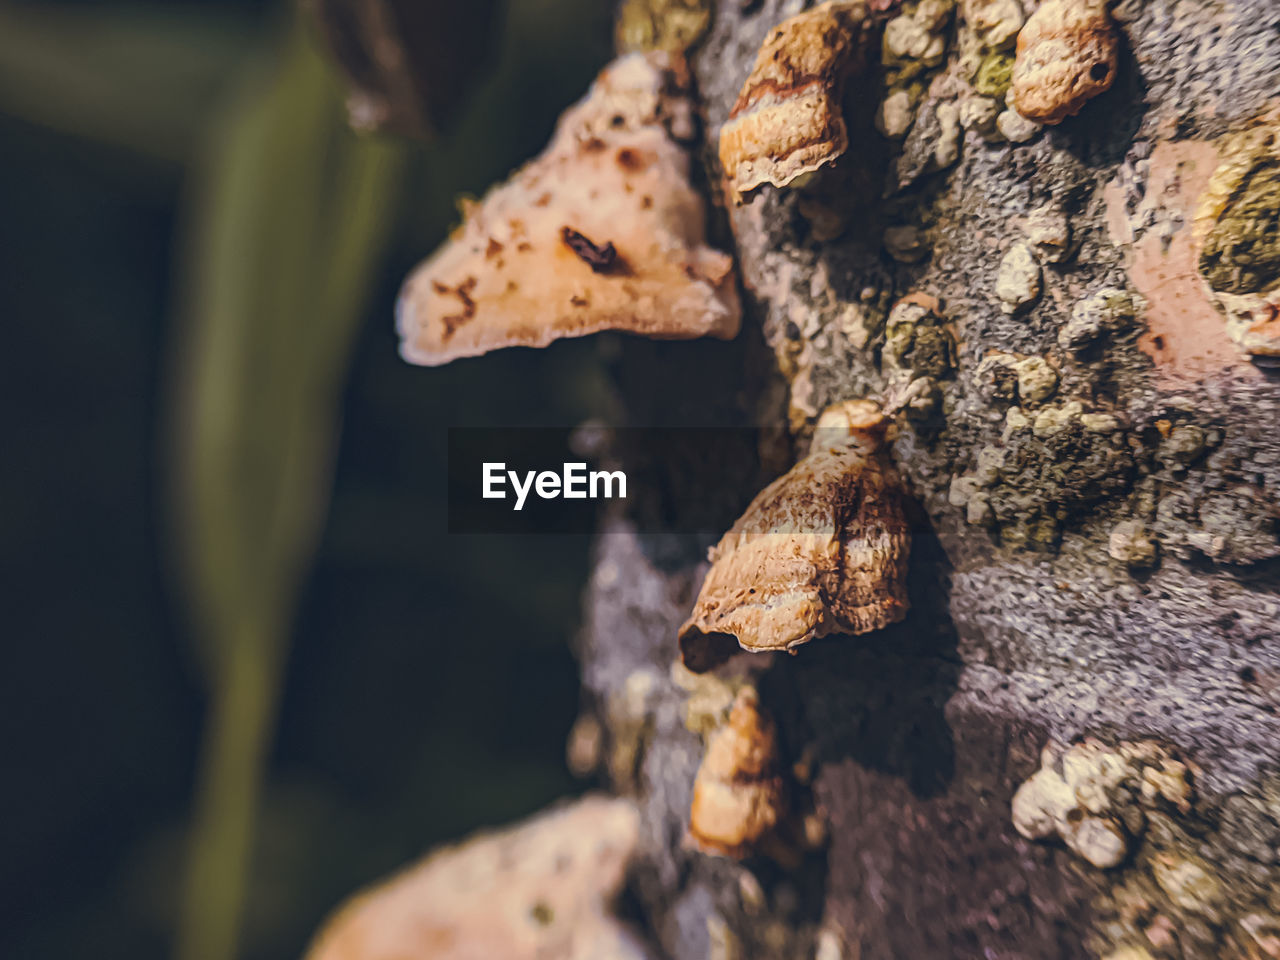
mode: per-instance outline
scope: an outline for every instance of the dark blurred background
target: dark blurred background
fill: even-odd
[[[321,918],[344,896],[448,838],[522,816],[582,786],[565,770],[564,743],[579,704],[571,645],[589,549],[584,538],[459,538],[444,533],[445,428],[450,425],[570,424],[609,412],[599,339],[564,341],[545,351],[509,351],[432,370],[409,367],[397,356],[392,307],[401,279],[446,236],[459,194],[477,194],[542,148],[561,109],[581,95],[609,53],[611,5],[605,0],[514,0],[500,5],[455,119],[431,139],[357,138],[346,129],[341,80],[293,4],[260,0],[0,3],[0,308],[5,334],[0,354],[0,549],[4,629],[0,957],[218,957],[227,952],[225,926],[237,928],[237,957],[297,957]],[[237,861],[238,837],[253,837]]]

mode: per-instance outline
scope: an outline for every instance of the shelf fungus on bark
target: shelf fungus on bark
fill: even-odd
[[[622,887],[640,835],[640,817],[630,800],[588,796],[503,831],[482,834],[436,852],[384,884],[356,896],[329,919],[307,952],[307,960],[464,960],[499,957],[512,960],[650,960],[652,954],[609,908]]]
[[[769,33],[758,54],[754,66],[719,136],[719,155],[726,177],[738,199],[767,182],[781,188],[839,158],[848,149],[848,134],[842,111],[844,82],[863,63],[866,41],[867,8],[864,2],[831,1],[786,20]]]
[[[740,858],[754,852],[759,844],[775,833],[786,814],[786,798],[778,752],[777,734],[773,723],[760,706],[756,690],[746,686],[737,695],[726,724],[712,733],[694,784],[688,837],[692,846],[705,853]]]
[[[863,634],[903,619],[908,607],[905,581],[910,543],[901,478],[887,456],[886,435],[890,421],[873,402],[861,400],[831,406],[819,419],[808,456],[758,494],[742,516],[709,553],[711,564],[691,616],[679,631],[678,640],[684,664],[696,673],[712,669],[740,648],[754,652],[791,650],[815,638],[837,633]]]
[[[1118,65],[1118,36],[1104,0],[1045,0],[1027,21],[1018,36],[1009,100],[1020,116],[1041,123],[1056,124],[1078,112],[1088,100],[1107,90],[1113,83]]]
[[[612,329],[665,339],[736,336],[741,319],[731,256],[705,245],[705,205],[689,182],[691,157],[685,145],[694,132],[688,73],[680,56],[655,52],[621,57],[603,71],[586,97],[564,114],[546,151],[478,201],[464,205],[465,219],[446,244],[408,278],[396,309],[402,354],[409,362],[434,366],[508,346],[543,347],[555,340]]]

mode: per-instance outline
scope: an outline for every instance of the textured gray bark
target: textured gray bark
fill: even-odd
[[[619,517],[599,540],[581,648],[587,696],[609,728],[617,787],[636,792],[645,814],[645,856],[632,885],[640,913],[671,958],[802,956],[841,944],[844,957],[1088,957],[1139,946],[1155,957],[1277,956],[1262,928],[1280,918],[1280,570],[1274,517],[1280,512],[1280,376],[1238,356],[1180,368],[1149,317],[1160,294],[1138,277],[1135,250],[1145,235],[1189,230],[1192,211],[1147,195],[1169,143],[1214,142],[1280,103],[1280,9],[1273,0],[1131,0],[1114,10],[1125,40],[1117,84],[1076,116],[1020,145],[964,133],[959,161],[891,193],[880,190],[899,154],[929,147],[930,94],[905,145],[890,145],[867,119],[884,88],[874,75],[852,80],[850,157],[802,191],[765,188],[752,204],[726,211],[748,301],[747,331],[736,345],[639,345],[619,362],[619,384],[637,422],[728,422],[735,413],[771,426],[803,426],[830,401],[886,394],[899,373],[882,352],[888,308],[911,291],[937,297],[958,344],[954,366],[935,377],[945,401],[936,416],[905,424],[894,455],[922,507],[911,569],[912,610],[905,622],[872,636],[829,638],[768,661],[759,686],[793,758],[813,758],[812,788],[797,785],[796,808],[813,803],[829,823],[826,847],[784,867],[762,857],[744,864],[691,852],[681,846],[702,742],[685,724],[688,691],[672,681],[676,629],[690,609],[704,566]],[[1047,742],[1084,738],[1163,743],[1195,765],[1195,803],[1188,814],[1153,815],[1122,866],[1101,871],[1061,846],[1024,839],[1013,828],[1009,802]],[[804,4],[722,0],[693,61],[709,144],[713,144],[767,30]],[[1019,218],[1050,202],[1068,213],[1077,252],[1043,271],[1044,292],[1026,312],[1004,314],[993,293],[1001,257],[1024,234]],[[1027,418],[1077,399],[1083,412],[1114,415],[1117,429],[1092,433],[1075,422],[1048,437],[1017,429],[1002,440],[1013,388],[977,376],[980,360],[994,351],[1046,359],[1059,376],[1054,395],[1021,405]],[[1075,304],[1104,287],[1137,295],[1137,320],[1079,353],[1058,344]],[[1162,544],[1158,566],[1134,571],[1107,553],[1116,524],[1137,520]],[[917,264],[896,262],[881,245],[885,227],[920,227],[932,253]],[[985,447],[1004,452],[1004,468],[950,496],[954,478],[974,475]],[[849,221],[837,240],[815,239],[813,204]],[[1192,863],[1201,884],[1188,894],[1157,868]],[[965,519],[975,489],[989,505]],[[709,183],[720,180],[708,149]]]

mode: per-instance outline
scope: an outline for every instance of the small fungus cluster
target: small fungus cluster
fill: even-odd
[[[714,5],[708,0],[625,0],[616,27],[621,57],[603,71],[585,98],[564,114],[546,151],[464,210],[463,225],[407,281],[396,310],[403,354],[411,362],[435,366],[510,345],[544,346],[556,339],[617,329],[659,338],[734,337],[742,316],[731,257],[706,245],[705,204],[689,180],[695,114],[683,52],[705,35]],[[858,399],[830,407],[819,417],[807,455],[758,494],[710,552],[708,572],[678,638],[674,683],[689,694],[684,722],[707,741],[694,785],[687,840],[701,852],[741,859],[777,837],[789,810],[777,731],[751,682],[708,674],[738,652],[792,651],[817,637],[874,632],[906,617],[910,535],[904,483],[888,453],[893,421],[877,403]],[[965,143],[1027,142],[1046,124],[1059,124],[1112,85],[1119,67],[1119,38],[1105,0],[1043,0],[1028,17],[1020,0],[828,0],[771,28],[717,141],[728,195],[740,202],[764,185],[800,187],[851,150],[846,84],[865,68],[874,15],[890,10],[879,50],[886,89],[875,123],[897,146],[890,193],[955,164]],[[1115,415],[1069,398],[1071,359],[1136,325],[1134,299],[1122,289],[1102,286],[1077,302],[1057,335],[1060,356],[989,351],[972,371],[979,398],[1006,413],[1003,432],[949,488],[949,502],[1013,547],[1053,547],[1066,523],[1132,491],[1145,470],[1138,514],[1111,522],[1108,555],[1130,569],[1154,566],[1162,546],[1228,560],[1280,553],[1272,527],[1260,524],[1257,543],[1239,525],[1256,500],[1246,486],[1156,498],[1159,471],[1181,478],[1216,440],[1196,423],[1160,421],[1146,442]],[[443,851],[343,910],[320,935],[310,960],[413,956],[424,941],[443,945],[430,955],[644,959],[649,955],[609,911],[639,837],[638,815],[630,803],[589,798],[523,826]],[[1098,869],[1127,863],[1158,819],[1191,810],[1192,771],[1168,749],[1149,741],[1107,745],[1091,738],[1069,747],[1051,743],[1011,801],[1014,827],[1027,839],[1057,839]],[[1197,270],[1228,313],[1232,336],[1255,358],[1280,358],[1280,132],[1260,125],[1223,156],[1196,213]],[[943,414],[960,349],[938,299],[915,291],[889,311],[879,356],[885,406],[921,432]],[[1079,245],[1066,211],[1054,202],[1026,215],[985,291],[1007,316],[1026,315]],[[638,669],[605,706],[613,782],[634,786],[660,677]],[[1152,859],[1152,877],[1169,902],[1191,913],[1219,900],[1211,874],[1191,857]],[[886,252],[900,263],[917,263],[930,253],[924,231],[899,222],[881,234]],[[598,768],[604,735],[598,720],[583,725],[573,752],[575,770]],[[819,242],[840,235],[846,222],[822,210],[811,195],[798,205]],[[1280,950],[1263,917],[1249,935]],[[792,403],[807,424],[818,401],[799,403],[795,377]],[[733,932],[709,919],[712,943],[729,943]],[[859,322],[860,348],[880,332]]]

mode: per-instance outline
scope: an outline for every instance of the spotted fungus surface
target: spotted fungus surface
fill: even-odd
[[[783,22],[769,33],[726,123],[720,131],[719,157],[730,187],[739,198],[767,182],[781,188],[839,158],[849,147],[848,133],[841,107],[845,81],[862,63],[866,4],[832,0]]]
[[[1030,17],[1018,35],[1016,59],[1012,70],[1010,96],[1011,104],[1022,117],[1041,123],[1055,124],[1079,112],[1087,101],[1107,90],[1113,84],[1118,64],[1118,36],[1104,0],[1045,0]]]
[[[684,144],[694,135],[687,77],[678,57],[661,52],[623,56],[604,70],[585,99],[565,113],[547,150],[478,202],[465,205],[465,220],[443,247],[408,278],[396,309],[402,356],[411,362],[431,366],[509,346],[542,347],[557,339],[615,329],[658,338],[734,337],[739,329],[740,314],[731,256],[705,245],[705,203],[689,183],[690,157]]]
[[[710,552],[711,565],[691,615],[678,632],[679,645],[685,665],[696,671],[711,670],[740,646],[747,651],[791,650],[813,639],[835,633],[863,634],[900,620],[909,608],[905,584],[911,536],[904,511],[902,482],[884,448],[889,419],[870,401],[852,401],[830,408],[820,417],[809,454],[755,497],[743,515]]]
[[[511,960],[646,960],[652,955],[610,910],[611,901],[620,891],[640,834],[640,815],[629,800],[590,796],[500,832],[482,834],[431,854],[425,860],[341,907],[322,929],[307,955],[308,960],[473,960],[499,957]]]
[[[695,779],[690,815],[689,840],[695,848],[705,853],[740,858],[754,851],[758,845],[778,828],[786,811],[785,789],[780,767],[777,737],[773,722],[765,713],[754,688],[746,687],[738,692],[726,723],[711,734],[705,754]]]

